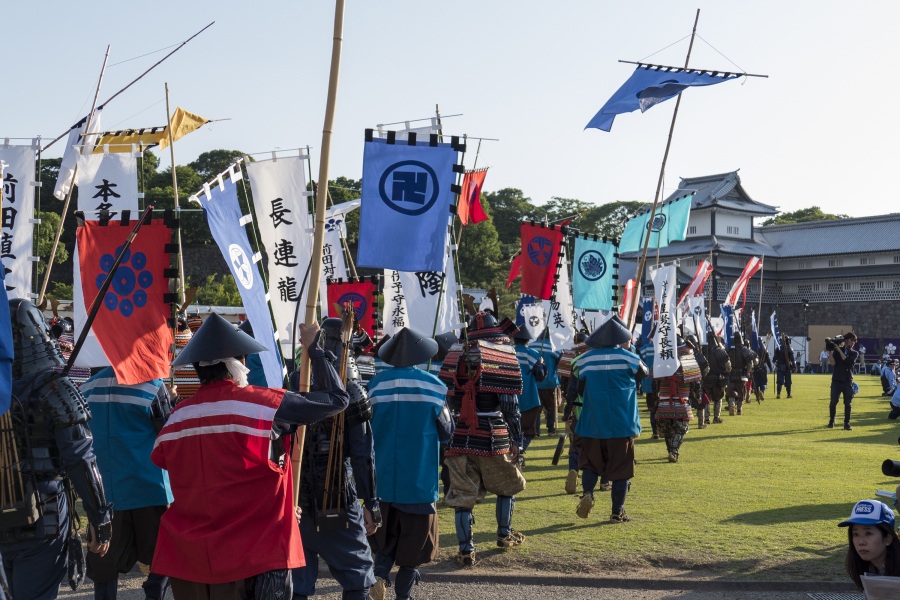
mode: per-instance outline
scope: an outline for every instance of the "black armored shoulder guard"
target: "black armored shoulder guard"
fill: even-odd
[[[348,425],[356,425],[371,420],[372,414],[372,410],[366,390],[358,380],[349,380],[346,384],[346,390],[350,397],[349,404],[345,412],[345,419]]]
[[[48,415],[50,415],[54,424],[64,427],[87,423],[91,419],[91,414],[85,399],[73,382],[67,377],[56,376],[44,383],[38,391],[42,405]]]

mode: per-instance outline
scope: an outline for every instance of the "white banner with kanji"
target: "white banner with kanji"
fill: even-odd
[[[349,281],[349,274],[344,252],[344,241],[346,237],[346,215],[359,207],[362,202],[358,199],[331,206],[326,210],[324,232],[320,288],[320,303],[322,307],[327,307],[327,279]],[[334,317],[340,317],[340,314],[329,314],[333,307],[323,308],[324,313]]]
[[[86,212],[86,219],[97,219],[97,212],[103,210],[114,212],[129,210],[136,214],[138,210],[137,159],[133,153],[88,154],[81,153],[77,158],[77,170],[75,182],[79,189],[78,198],[78,210]],[[88,146],[85,151],[93,149]]]
[[[0,145],[0,161],[6,164],[3,174],[2,218],[0,218],[0,259],[5,270],[5,282],[8,298],[29,298],[32,292],[33,254],[34,198],[36,153],[40,145],[35,141],[33,145]]]
[[[677,350],[677,326],[675,320],[675,300],[677,267],[673,265],[667,265],[656,269],[651,272],[656,302],[659,312],[658,320],[654,338],[653,378],[660,378],[673,376],[680,366]]]
[[[383,319],[383,335],[395,335],[401,328],[410,326],[405,296],[400,271],[385,269],[384,273],[383,296],[384,300]]]
[[[312,250],[312,236],[308,228],[309,222],[308,199],[311,193],[307,191],[306,170],[307,154],[297,156],[281,157],[268,160],[245,162],[252,191],[254,213],[263,249],[268,256],[268,291],[276,328],[276,334],[284,349],[290,348],[294,331],[294,318],[299,300],[301,319],[304,315],[309,281],[301,294],[301,288],[308,268]]]
[[[574,347],[575,343],[575,330],[572,324],[573,314],[573,301],[568,268],[568,264],[565,247],[563,246],[560,253],[560,261],[559,278],[556,285],[555,301],[543,300],[543,306],[547,316],[547,324],[552,350],[559,352]]]

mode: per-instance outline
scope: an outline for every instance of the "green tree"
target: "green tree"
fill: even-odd
[[[808,208],[802,209],[796,211],[783,213],[767,220],[762,223],[762,226],[795,223],[800,223],[827,220],[845,219],[850,217],[844,214],[836,214],[824,213],[819,206],[813,206]]]
[[[56,282],[53,286],[52,291],[48,295],[58,299],[74,299],[73,285]]]
[[[497,231],[491,219],[463,227],[458,252],[461,284],[467,287],[482,287],[489,288],[497,285],[497,281],[508,273],[508,263],[504,261]]]
[[[218,306],[242,306],[242,301],[235,280],[230,274],[223,274],[219,280],[215,274],[210,274],[206,279],[204,283],[200,285],[196,298],[196,302],[203,305]],[[193,287],[193,283],[189,281],[189,287]]]
[[[40,224],[35,230],[37,246],[37,254],[42,260],[37,263],[37,274],[43,274],[46,268],[53,242],[60,223],[60,215],[54,212],[40,211],[36,211],[36,217],[41,220]],[[61,264],[68,260],[69,256],[69,252],[64,244],[59,244],[57,248],[56,255],[54,260],[55,264]]]
[[[534,205],[530,198],[525,197],[521,190],[513,188],[505,188],[496,192],[482,193],[481,201],[492,221],[497,233],[503,256],[508,258],[518,251],[520,244],[519,240],[522,220],[530,218],[539,219],[545,215],[544,211]]]
[[[197,173],[204,182],[208,182],[214,177],[223,172],[237,159],[245,155],[243,151],[235,150],[218,149],[203,153],[194,161],[187,165]]]

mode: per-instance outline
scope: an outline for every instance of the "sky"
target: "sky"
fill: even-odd
[[[643,2],[498,0],[415,1],[411,0],[346,1],[342,55],[329,176],[361,177],[364,128],[433,116],[437,104],[442,115],[463,115],[442,120],[445,133],[499,139],[482,143],[476,166],[490,168],[484,190],[519,188],[538,205],[558,196],[598,204],[622,200],[653,201],[675,102],[617,117],[610,133],[583,127],[634,70],[619,59],[683,66],[697,9],[700,14],[691,67],[769,75],[684,92],[664,178],[665,195],[676,188],[680,178],[740,170],[741,183],[751,198],[789,212],[816,205],[826,212],[859,217],[899,211],[897,195],[887,183],[897,167],[900,114],[893,105],[900,88],[894,75],[900,47],[896,34],[900,4],[894,0],[772,0],[699,2],[648,0]],[[321,0],[133,2],[87,0],[83,2],[9,2],[0,17],[0,51],[4,57],[0,80],[0,137],[54,139],[89,110],[107,46],[112,47],[99,98],[104,100],[165,55],[167,51],[212,21],[216,23],[106,107],[102,124],[105,130],[165,124],[165,82],[169,83],[171,104],[217,120],[175,144],[176,164],[186,164],[205,151],[222,148],[253,153],[312,146],[313,173],[318,171],[333,35],[334,2]],[[477,143],[470,140],[465,165],[474,165]],[[62,155],[62,140],[46,151],[48,158]]]

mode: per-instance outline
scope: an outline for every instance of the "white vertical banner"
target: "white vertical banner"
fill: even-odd
[[[580,318],[584,323],[588,330],[588,334],[592,333],[603,324],[617,314],[615,310],[581,310],[580,314]]]
[[[686,323],[690,322],[693,328],[699,330],[695,332],[701,344],[707,344],[707,321],[706,308],[703,295],[697,296],[689,296],[687,300],[690,310],[691,319],[686,319]],[[696,322],[696,327],[693,326]]]
[[[653,378],[659,378],[673,376],[680,366],[677,350],[677,336],[674,307],[675,301],[677,267],[673,264],[661,267],[651,271],[650,275],[654,286],[656,303],[659,310],[658,322],[654,336],[654,347]]]
[[[82,287],[80,263],[77,243],[75,244],[73,260],[73,305],[74,339],[79,339],[81,332],[87,321],[87,311],[84,302],[84,295]],[[111,365],[92,328],[88,333],[88,334],[74,364],[80,367],[99,367]],[[122,333],[127,335],[127,331]]]
[[[440,307],[439,302],[443,297],[442,293],[445,285],[445,274],[440,272],[399,272],[408,312],[408,325],[420,332],[431,335],[437,321],[438,328],[434,334],[442,333],[439,312]]]
[[[101,154],[93,154],[89,152],[94,148],[79,146],[75,148],[81,152],[77,158],[77,173],[74,181],[79,188],[78,201],[78,210],[86,212],[87,219],[97,219],[96,211],[103,210],[115,211],[130,210],[137,214],[138,209],[137,164],[136,157],[132,152]]]
[[[546,300],[542,301],[544,309],[548,315],[547,324],[551,346],[554,351],[562,351],[574,347],[575,330],[572,325],[573,311],[573,301],[568,268],[568,263],[565,246],[562,246],[560,254],[560,264],[559,277],[554,301]]]
[[[2,176],[3,195],[2,200],[2,218],[0,218],[0,259],[6,274],[5,279],[6,290],[9,298],[29,298],[32,291],[32,278],[34,261],[33,250],[34,202],[36,153],[39,146],[36,139],[32,145],[0,145],[0,161],[7,164]]]
[[[97,136],[90,136],[82,139],[81,135],[84,131],[87,116],[71,128],[65,144],[64,152],[58,172],[57,182],[52,195],[63,201],[71,189],[74,182],[75,170],[77,158],[76,147],[85,144],[91,144]],[[102,131],[100,121],[101,109],[96,109],[90,128],[94,132]]]
[[[350,280],[343,248],[346,235],[346,215],[360,206],[362,202],[358,199],[331,206],[326,211],[322,259],[321,278],[319,291],[320,295],[320,304],[323,308],[323,315],[327,314],[336,317],[341,315],[331,315],[329,311],[335,308],[327,306],[327,279]]]
[[[382,312],[383,318],[383,335],[395,335],[401,328],[409,326],[407,307],[400,272],[389,269],[384,269],[384,278],[383,294],[385,307]]]
[[[307,182],[305,176],[307,155],[303,155],[251,162],[245,160],[253,198],[253,208],[262,246],[268,257],[268,293],[274,317],[277,335],[285,356],[290,356],[290,347],[294,330],[294,317],[298,300],[302,304],[301,315],[305,311],[308,283],[301,296],[300,292],[312,250],[312,237],[308,230],[309,219]]]

